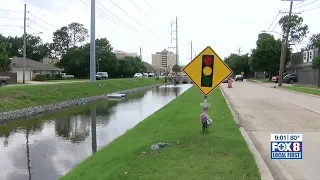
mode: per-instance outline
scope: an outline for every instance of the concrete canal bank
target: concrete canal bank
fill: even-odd
[[[21,118],[35,115],[41,113],[53,111],[66,108],[69,107],[81,105],[96,101],[108,99],[107,94],[102,94],[104,95],[86,97],[77,99],[69,100],[58,103],[46,105],[44,105],[32,107],[20,109],[6,112],[0,112],[0,124],[7,123],[10,121],[16,120]],[[115,93],[119,93],[128,94],[146,90],[160,86],[164,84],[158,84],[154,85],[125,90],[113,92]]]

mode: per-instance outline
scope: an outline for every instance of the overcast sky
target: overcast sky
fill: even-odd
[[[290,2],[286,2],[279,0],[231,0],[225,1],[197,0],[97,0],[96,19],[96,38],[106,37],[111,43],[115,50],[120,50],[139,53],[139,48],[142,47],[143,61],[151,62],[151,54],[169,47],[170,46],[175,46],[175,41],[170,42],[171,38],[171,32],[175,27],[171,28],[170,23],[174,21],[177,15],[178,19],[178,32],[180,63],[187,64],[190,60],[190,41],[193,41],[193,53],[199,53],[208,45],[212,47],[222,59],[223,58],[233,53],[236,53],[240,46],[242,53],[246,53],[255,47],[255,43],[258,35],[262,30],[267,30],[279,11],[289,7]],[[7,35],[22,35],[23,31],[23,15],[22,11],[25,3],[30,14],[27,14],[28,24],[27,32],[31,33],[44,32],[40,36],[45,42],[52,42],[52,34],[55,29],[73,22],[77,22],[81,23],[90,30],[90,0],[0,0],[0,33]],[[309,35],[320,32],[319,20],[320,14],[320,8],[303,12],[301,15],[304,19],[304,22],[309,25],[310,32]],[[320,6],[320,1],[310,0],[303,2],[294,2],[294,12],[299,12]],[[281,33],[279,25],[274,26],[283,14],[280,14],[277,18],[275,23],[269,29]],[[108,19],[109,15],[115,14],[120,20],[114,17],[116,24]],[[296,44],[299,49],[307,44]],[[20,11],[14,12],[2,11],[4,10]],[[117,25],[120,21],[123,25]],[[7,19],[9,17],[18,19]],[[276,37],[280,36],[274,33]],[[131,19],[127,14],[131,15]],[[119,6],[122,10],[116,7]]]

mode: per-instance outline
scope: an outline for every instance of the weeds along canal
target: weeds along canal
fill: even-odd
[[[24,119],[0,126],[0,180],[55,180],[67,172],[83,160],[108,144],[116,138],[120,136],[150,115],[180,95],[192,86],[191,84],[183,84],[175,86],[171,85],[158,87],[150,90],[129,95],[123,100],[119,101],[115,100],[101,101],[81,106],[66,109],[62,111],[39,115],[35,117]]]

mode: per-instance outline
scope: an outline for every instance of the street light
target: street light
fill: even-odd
[[[99,59],[101,58],[97,59],[97,71],[100,72],[100,63],[101,59]]]

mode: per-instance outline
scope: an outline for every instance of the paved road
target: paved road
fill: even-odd
[[[66,80],[64,81],[42,81],[44,82],[40,81],[27,81],[26,84],[10,84],[7,86],[19,86],[34,85],[52,84],[70,83],[83,82],[89,81],[87,80]]]
[[[286,91],[249,82],[234,82],[232,88],[226,88],[225,84],[221,85],[222,89],[229,98],[235,109],[241,116],[240,124],[245,129],[268,166],[272,174],[276,180],[288,180],[292,179],[301,180],[320,180],[320,98],[313,97]],[[303,160],[270,160],[270,133],[299,133],[303,134]]]

